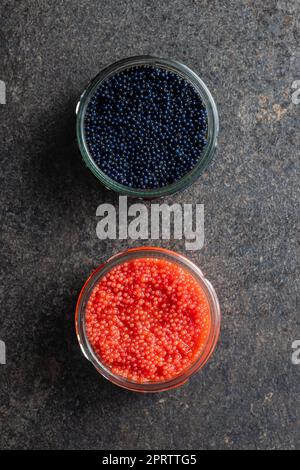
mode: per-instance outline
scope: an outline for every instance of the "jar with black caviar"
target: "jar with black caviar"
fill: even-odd
[[[151,198],[168,195],[184,189],[193,183],[205,169],[211,160],[216,149],[219,124],[217,109],[212,96],[204,82],[190,69],[178,61],[147,56],[140,56],[122,60],[107,67],[94,78],[82,95],[77,106],[77,140],[83,158],[87,166],[93,173],[107,188],[127,196]]]

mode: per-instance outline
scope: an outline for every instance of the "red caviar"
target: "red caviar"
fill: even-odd
[[[211,323],[209,303],[201,286],[189,272],[177,264],[164,259],[154,258],[138,258],[116,266],[103,277],[94,288],[87,303],[85,315],[87,336],[92,347],[105,366],[117,375],[138,383],[159,382],[170,380],[187,370],[197,359],[205,347],[210,330]]]

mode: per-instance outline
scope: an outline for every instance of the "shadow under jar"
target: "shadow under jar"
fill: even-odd
[[[77,140],[83,158],[87,166],[92,172],[107,188],[128,196],[147,198],[166,196],[184,189],[193,183],[203,172],[213,157],[217,144],[219,125],[217,109],[212,96],[205,84],[192,70],[178,61],[148,56],[140,56],[125,59],[107,67],[94,78],[82,95],[77,106]]]
[[[220,309],[215,290],[197,266],[182,255],[165,249],[150,247],[143,247],[125,251],[114,256],[94,271],[85,283],[77,302],[75,320],[77,337],[84,356],[91,362],[100,374],[113,383],[129,390],[140,392],[158,392],[167,390],[183,385],[190,377],[204,366],[215,350],[220,331]]]

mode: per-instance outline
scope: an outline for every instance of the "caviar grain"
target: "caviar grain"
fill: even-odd
[[[156,189],[170,185],[181,179],[197,165],[207,143],[208,118],[206,109],[194,86],[177,73],[159,67],[149,66],[135,66],[120,72],[105,80],[98,88],[88,104],[85,116],[85,139],[91,156],[95,163],[109,178],[126,187],[138,189]]]
[[[207,341],[211,325],[209,304],[205,294],[198,282],[190,273],[177,264],[164,259],[148,258],[141,258],[118,265],[104,276],[94,288],[88,301],[85,314],[87,337],[93,349],[104,364],[115,374],[137,383],[160,382],[172,379],[187,370],[201,354]]]

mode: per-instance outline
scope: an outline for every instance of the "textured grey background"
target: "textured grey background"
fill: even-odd
[[[7,104],[0,106],[1,170],[1,301],[0,338],[7,344],[7,366],[0,366],[0,448],[69,449],[210,449],[299,448],[300,395],[299,388],[300,367],[291,364],[292,341],[300,338],[299,307],[297,296],[299,271],[298,230],[300,106],[292,105],[291,98],[293,80],[300,79],[299,24],[299,0],[190,0],[82,1],[1,0],[0,77],[7,85]],[[74,108],[78,96],[91,77],[106,65],[126,56],[147,53],[176,58],[196,70],[209,86],[217,102],[221,120],[219,151],[208,171],[193,187],[169,201],[205,203],[205,246],[200,252],[188,253],[213,283],[218,293],[223,313],[222,336],[214,357],[206,368],[181,389],[157,395],[140,395],[121,390],[102,379],[82,356],[76,342],[73,325],[75,303],[80,287],[92,268],[112,254],[127,246],[126,242],[100,242],[96,236],[96,207],[104,201],[117,201],[113,194],[106,192],[82,164],[76,148],[74,133]],[[161,245],[185,252],[183,243],[162,241]]]

